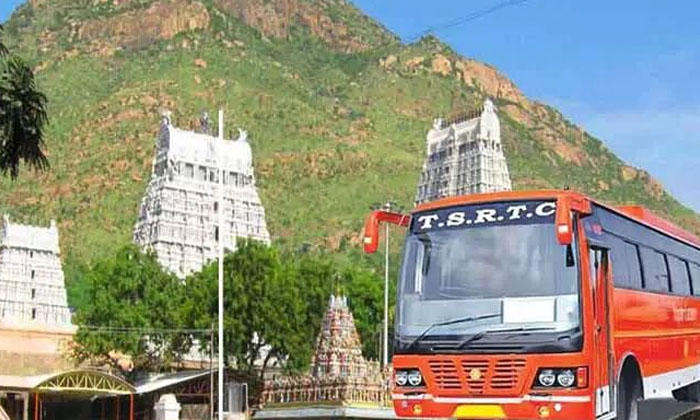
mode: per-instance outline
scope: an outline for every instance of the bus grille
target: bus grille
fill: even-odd
[[[524,360],[520,359],[506,359],[502,360],[498,360],[495,365],[491,379],[491,388],[495,390],[511,390],[515,388],[521,375],[520,374],[524,369],[526,364]]]
[[[488,376],[489,366],[489,360],[462,360],[461,365],[465,376],[468,392],[479,395],[484,393],[487,383],[486,381]],[[474,373],[478,371],[478,375]]]
[[[449,360],[431,360],[429,363],[433,378],[435,381],[439,389],[448,390],[458,390],[462,388],[457,369],[453,361]]]
[[[429,365],[434,382],[438,390],[449,391],[466,391],[470,395],[503,395],[518,392],[522,384],[526,363],[524,359],[505,358],[499,359],[440,358],[429,360]]]

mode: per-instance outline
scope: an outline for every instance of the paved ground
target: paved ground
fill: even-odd
[[[700,405],[691,403],[680,403],[670,399],[657,400],[650,400],[641,402],[639,409],[639,420],[669,420],[673,419],[692,420],[700,420]]]

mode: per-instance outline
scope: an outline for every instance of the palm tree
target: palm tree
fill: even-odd
[[[48,160],[44,153],[44,129],[48,122],[46,107],[47,100],[45,95],[37,90],[33,72],[20,58],[9,52],[2,39],[3,30],[0,24],[0,174],[4,175],[9,174],[14,181],[19,175],[19,171],[22,161],[37,170],[45,170],[48,166]]]

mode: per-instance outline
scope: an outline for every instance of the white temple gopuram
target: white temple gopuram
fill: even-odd
[[[159,261],[163,266],[181,277],[200,270],[208,261],[216,258],[218,249],[218,166],[223,166],[224,202],[222,210],[224,217],[222,239],[226,249],[235,250],[237,238],[249,238],[269,244],[270,239],[265,220],[265,212],[256,189],[253,168],[251,147],[247,140],[247,133],[239,128],[239,139],[227,140],[223,138],[223,127],[220,123],[218,138],[209,134],[208,119],[204,116],[200,132],[186,131],[173,126],[169,115],[165,115],[157,139],[151,179],[141,203],[140,215],[133,234],[134,243],[156,252]]]
[[[427,134],[427,155],[419,182],[416,200],[416,204],[427,202],[450,196],[512,190],[512,186],[507,164],[501,143],[500,124],[492,100],[486,99],[481,115],[461,116],[451,120],[436,119],[432,128]]]
[[[32,325],[52,327],[71,327],[71,314],[68,306],[63,272],[59,255],[59,235],[55,221],[51,221],[50,227],[46,228],[12,223],[8,215],[3,215],[0,227],[0,322],[5,325],[24,326]]]

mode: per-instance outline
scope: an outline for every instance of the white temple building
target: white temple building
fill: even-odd
[[[210,135],[206,115],[202,120],[202,132],[186,131],[173,126],[169,115],[165,115],[156,142],[156,154],[154,159],[151,179],[141,205],[140,215],[134,231],[133,239],[136,244],[155,251],[159,261],[163,266],[181,277],[200,270],[208,261],[216,258],[218,250],[218,185],[219,166],[223,167],[223,244],[226,249],[235,250],[237,238],[249,238],[269,244],[270,239],[265,220],[265,211],[261,203],[255,184],[251,147],[247,140],[247,133],[239,128],[239,139],[227,140],[223,138],[223,125],[219,125],[219,137]]]
[[[486,99],[481,115],[461,116],[452,120],[435,119],[433,127],[427,134],[427,155],[419,182],[416,200],[416,204],[427,202],[450,196],[512,190],[512,186],[507,164],[501,143],[500,124],[492,100]]]
[[[8,215],[3,215],[0,227],[0,324],[7,326],[12,326],[71,327],[71,314],[68,306],[63,272],[60,259],[59,242],[59,234],[55,221],[51,221],[50,227],[46,228],[12,223]]]

